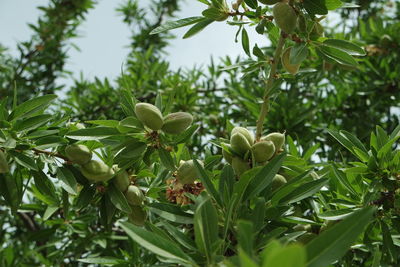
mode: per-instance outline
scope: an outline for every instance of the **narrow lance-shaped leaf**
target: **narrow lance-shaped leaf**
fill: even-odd
[[[206,256],[210,263],[215,253],[215,244],[219,241],[218,234],[218,217],[217,212],[214,206],[213,206],[209,197],[206,197],[198,206],[195,212],[194,221],[195,243],[196,241],[197,246]]]
[[[123,230],[127,233],[129,237],[148,250],[162,257],[168,258],[169,260],[173,260],[178,263],[192,264],[192,266],[198,266],[188,255],[183,252],[181,248],[177,246],[177,244],[161,236],[137,226],[127,222],[121,222],[119,223]]]
[[[156,34],[174,29],[190,25],[198,22],[204,19],[204,17],[197,16],[195,17],[191,17],[174,21],[169,21],[158,27],[154,29],[150,32],[151,35]]]
[[[375,211],[375,207],[368,207],[354,213],[342,221],[331,228],[323,232],[316,238],[306,245],[307,257],[307,266],[314,267],[326,266],[339,259],[346,253],[351,245],[364,230],[364,229],[370,222]]]

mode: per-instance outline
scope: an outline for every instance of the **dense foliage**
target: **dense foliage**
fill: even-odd
[[[301,1],[247,0],[228,3],[224,0],[198,0],[206,5],[196,18],[173,18],[180,7],[180,0],[156,0],[143,9],[140,1],[129,0],[121,4],[117,11],[132,30],[130,48],[123,71],[115,81],[82,78],[69,87],[58,84],[57,78],[71,74],[65,67],[72,39],[88,11],[97,6],[95,1],[51,0],[36,24],[30,26],[34,33],[29,40],[18,44],[19,55],[15,58],[0,46],[0,266],[84,266],[88,265],[148,266],[398,266],[400,259],[400,153],[399,147],[400,129],[400,36],[400,3],[388,1],[305,0]],[[237,35],[226,37],[240,41],[247,58],[223,56],[203,69],[171,70],[163,55],[175,28],[188,27],[184,39],[222,22],[228,27],[237,27]],[[248,35],[251,30],[263,35],[265,44],[255,44]],[[334,12],[339,19],[324,23]],[[59,92],[65,92],[65,97],[57,98]]]

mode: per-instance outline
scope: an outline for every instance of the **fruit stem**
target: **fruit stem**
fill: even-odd
[[[285,42],[286,34],[285,34],[281,31],[280,37],[276,48],[273,60],[271,66],[271,68],[264,92],[263,101],[260,112],[256,127],[256,141],[260,140],[263,130],[263,126],[265,118],[266,117],[269,110],[270,91],[273,87],[274,82],[276,78],[277,68],[278,64],[279,66],[280,59]]]

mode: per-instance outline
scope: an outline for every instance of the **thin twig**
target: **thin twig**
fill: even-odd
[[[279,63],[284,44],[285,43],[286,35],[282,31],[278,43],[277,48],[276,48],[272,64],[271,65],[271,70],[267,81],[266,86],[264,93],[263,100],[259,117],[257,121],[256,130],[256,140],[260,140],[263,130],[263,126],[265,118],[267,115],[269,110],[269,106],[270,90],[272,89],[275,79],[276,79],[277,67]]]

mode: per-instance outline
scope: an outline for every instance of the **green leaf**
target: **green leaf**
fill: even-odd
[[[385,222],[381,220],[380,222],[381,226],[383,241],[383,250],[384,254],[385,252],[390,256],[391,260],[391,262],[396,261],[397,261],[398,255],[398,249],[394,244],[394,242],[388,226]]]
[[[45,221],[49,219],[59,208],[60,210],[60,207],[56,206],[47,206],[47,207],[43,215],[43,220]]]
[[[328,10],[334,10],[339,8],[343,5],[342,1],[338,0],[325,0],[325,4]]]
[[[37,171],[38,169],[38,168],[34,159],[34,158],[26,156],[26,155],[21,153],[15,152],[10,152],[14,158],[16,162],[20,165],[29,169]]]
[[[214,20],[204,18],[206,19],[203,19],[197,23],[188,30],[183,37],[183,39],[187,39],[187,38],[191,37],[196,34],[203,30],[203,29],[213,22],[214,22]]]
[[[51,181],[50,179],[43,171],[39,170],[40,171],[32,171],[32,172],[34,179],[35,185],[41,194],[48,198],[54,206],[57,206],[59,202],[54,185]]]
[[[173,159],[170,153],[166,150],[162,148],[158,149],[158,152],[162,165],[169,170],[174,171],[176,170],[175,164]]]
[[[145,248],[151,252],[160,256],[168,259],[175,262],[180,263],[192,264],[192,266],[198,266],[188,255],[183,252],[181,248],[177,246],[177,244],[159,235],[127,222],[118,222],[121,227],[128,235],[131,238],[135,241],[141,246]]]
[[[257,196],[261,192],[270,184],[280,168],[282,163],[286,156],[286,153],[282,153],[275,157],[258,172],[248,185],[244,194],[243,201],[250,199]]]
[[[251,57],[250,50],[249,38],[246,30],[245,29],[244,27],[242,30],[242,45],[243,49],[248,56]]]
[[[328,10],[325,4],[325,0],[304,0],[303,3],[304,8],[305,8],[310,15],[313,16],[317,14],[320,15],[326,15],[328,12]]]
[[[221,11],[218,8],[214,7],[210,7],[202,12],[202,14],[203,16],[213,20],[216,20],[220,18],[223,13],[221,15]]]
[[[0,195],[2,196],[13,212],[16,212],[21,203],[22,199],[22,182],[20,183],[17,181],[21,181],[22,177],[23,176],[14,174],[14,176],[13,176],[8,173],[4,174],[0,173]]]
[[[328,266],[333,262],[341,258],[348,250],[351,245],[364,230],[364,229],[370,222],[376,209],[372,207],[368,207],[355,212],[344,220],[323,232],[316,238],[306,245],[307,257],[307,266],[312,267]]]
[[[359,198],[359,194],[357,192],[352,186],[348,180],[346,174],[339,170],[336,165],[332,164],[331,169],[332,167],[333,173],[340,183],[341,184],[354,196],[357,198]]]
[[[193,224],[193,215],[185,212],[181,210],[178,206],[164,203],[158,203],[154,202],[147,205],[150,211],[156,214],[165,219],[176,223],[189,224]]]
[[[114,265],[126,263],[126,261],[124,260],[113,257],[108,256],[106,257],[90,257],[83,259],[79,259],[78,261],[80,262],[92,264],[109,265]]]
[[[286,196],[282,198],[279,202],[279,204],[283,204],[284,205],[296,202],[304,199],[309,197],[313,195],[317,192],[325,185],[328,183],[329,179],[325,178],[315,180],[304,184],[298,187]]]
[[[249,221],[239,220],[237,223],[237,233],[238,245],[247,255],[252,256],[253,256],[253,252],[254,240],[255,236],[253,224]]]
[[[130,214],[132,211],[123,193],[116,188],[113,183],[110,183],[108,186],[107,194],[109,197],[113,205],[118,209],[128,214]]]
[[[211,201],[210,197],[205,197],[202,201],[197,207],[195,212],[194,221],[194,225],[195,241],[199,250],[205,254],[208,262],[212,262],[212,259],[215,253],[215,246],[219,240],[218,233],[218,217],[217,212]]]
[[[72,139],[77,140],[98,140],[113,136],[121,134],[115,128],[105,127],[96,127],[94,128],[81,129],[68,133],[66,136]]]
[[[57,170],[57,175],[60,180],[61,180],[63,189],[67,191],[69,194],[76,195],[78,194],[77,187],[77,183],[75,178],[72,172],[68,169],[64,167],[59,167]]]
[[[327,211],[319,214],[318,215],[319,218],[327,220],[341,220],[347,217],[352,214],[355,210],[350,208],[348,209],[343,209]]]
[[[244,2],[250,7],[253,9],[256,9],[258,6],[258,4],[257,0],[245,0]]]
[[[154,29],[150,32],[151,35],[156,34],[174,29],[190,25],[201,21],[204,20],[204,17],[197,16],[195,17],[191,17],[174,21],[169,21],[158,27]]]
[[[77,197],[75,206],[80,210],[80,209],[85,208],[91,204],[89,203],[93,200],[96,193],[96,190],[94,186],[85,186],[80,192],[78,197]]]
[[[43,110],[49,105],[50,105],[51,101],[55,99],[58,96],[51,94],[48,95],[40,96],[29,100],[17,106],[9,116],[8,120],[14,120],[20,118],[26,117],[39,111]]]
[[[358,64],[356,60],[348,53],[344,51],[330,46],[324,46],[326,45],[318,47],[320,52],[327,57],[327,59],[335,63],[338,63],[343,65],[354,66],[358,66]]]
[[[14,125],[13,130],[18,131],[26,131],[30,130],[35,129],[43,125],[50,120],[53,116],[48,114],[41,114],[43,115],[38,115],[33,117],[27,118],[23,120],[18,120]]]
[[[322,43],[328,46],[334,47],[338,49],[342,50],[353,56],[364,56],[366,55],[365,50],[361,47],[349,41],[340,39],[327,39]]]
[[[306,250],[302,246],[294,244],[295,245],[290,245],[286,247],[276,247],[269,252],[262,265],[262,267],[294,267],[292,266],[301,267],[306,267]]]
[[[222,204],[223,205],[221,197],[215,187],[208,175],[204,169],[203,166],[200,165],[196,159],[193,159],[195,166],[196,166],[199,177],[203,184],[205,188],[209,193],[222,208]]]
[[[299,64],[305,60],[308,56],[309,52],[307,45],[307,43],[297,43],[296,45],[291,48],[290,53],[290,59],[289,57],[290,64]]]

